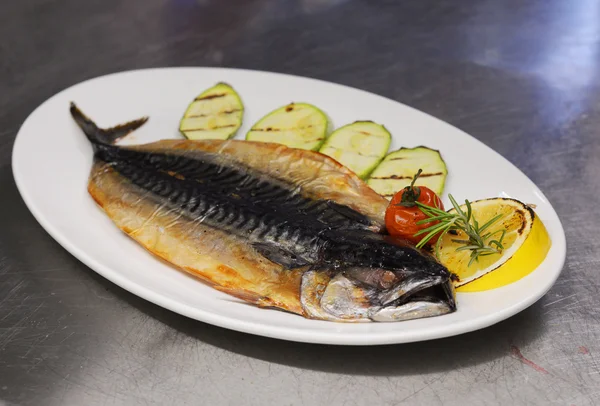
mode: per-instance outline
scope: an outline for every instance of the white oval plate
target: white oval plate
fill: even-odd
[[[555,211],[535,184],[504,158],[472,137],[446,123],[397,102],[363,91],[317,80],[273,73],[219,68],[166,68],[124,72],[92,79],[64,90],[43,103],[26,120],[18,133],[13,152],[13,172],[19,190],[25,202],[40,224],[68,251],[99,274],[125,289],[153,303],[194,319],[231,329],[276,338],[306,342],[347,345],[368,345],[410,342],[444,337],[480,329],[505,319],[533,304],[549,290],[559,275],[564,263],[566,250],[564,231]],[[391,149],[424,145],[440,150],[449,168],[446,190],[459,199],[476,199],[497,196],[512,197],[537,206],[536,211],[549,231],[553,244],[548,256],[538,269],[516,283],[487,292],[458,294],[458,311],[450,315],[395,323],[348,324],[310,320],[280,311],[256,308],[215,290],[155,258],[118,229],[96,205],[87,192],[86,187],[92,160],[92,147],[70,117],[69,102],[74,101],[101,126],[110,126],[146,115],[150,117],[149,122],[126,139],[127,143],[141,143],[167,138],[179,138],[178,123],[187,105],[198,93],[220,81],[228,82],[239,92],[245,105],[244,124],[237,137],[243,137],[252,124],[270,110],[292,101],[313,103],[328,113],[336,127],[361,119],[383,123],[393,135]]]

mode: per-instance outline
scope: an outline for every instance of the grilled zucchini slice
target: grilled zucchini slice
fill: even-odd
[[[253,141],[280,143],[289,147],[310,150],[318,150],[325,140],[328,127],[329,121],[325,113],[313,105],[305,103],[291,103],[291,104],[281,107],[269,113],[258,121],[246,135],[246,140]]]
[[[366,179],[382,160],[387,152],[391,141],[391,135],[384,126],[375,123],[371,121],[356,121],[356,122],[346,125],[333,132],[321,147],[320,152],[333,158],[356,173],[361,179]]]
[[[242,101],[236,91],[229,85],[225,83],[220,83],[208,89],[195,98],[188,107],[180,123],[179,130],[185,137],[192,140],[213,139],[220,139],[224,140],[234,136],[241,125],[244,108]]]
[[[387,155],[379,165],[371,174],[368,180],[367,184],[378,193],[389,199],[397,192],[410,184],[412,179],[419,169],[424,170],[416,181],[415,185],[425,186],[433,190],[436,194],[441,195],[443,191],[447,174],[447,167],[439,151],[422,146],[412,148],[402,148]]]

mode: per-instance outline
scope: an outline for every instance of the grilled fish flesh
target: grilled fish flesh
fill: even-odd
[[[456,307],[450,272],[431,256],[408,243],[385,234],[383,217],[388,201],[372,190],[352,172],[327,156],[315,152],[289,148],[277,144],[232,140],[164,140],[144,145],[130,146],[114,145],[118,140],[145,123],[145,118],[109,129],[101,129],[72,104],[71,115],[93,145],[94,159],[88,185],[90,195],[120,229],[152,253],[220,290],[257,306],[275,308],[315,319],[338,321],[397,321],[441,315],[455,311]]]

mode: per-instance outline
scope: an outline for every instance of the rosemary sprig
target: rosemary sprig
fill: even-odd
[[[498,230],[494,232],[485,231],[501,218],[501,214],[497,215],[481,226],[473,215],[471,204],[468,200],[465,200],[466,212],[460,207],[452,195],[448,195],[456,213],[450,213],[435,207],[428,206],[418,202],[415,203],[428,218],[417,222],[416,225],[425,224],[436,221],[436,224],[430,226],[417,232],[414,236],[425,235],[417,245],[418,249],[422,247],[437,234],[441,234],[435,247],[436,253],[439,258],[439,248],[443,235],[450,231],[463,231],[466,235],[467,239],[451,239],[454,243],[464,244],[456,251],[471,250],[469,266],[483,256],[501,253],[504,248],[502,243],[506,230]]]

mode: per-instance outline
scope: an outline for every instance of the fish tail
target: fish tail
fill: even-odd
[[[124,137],[144,124],[148,119],[148,117],[143,117],[111,128],[105,129],[100,128],[77,107],[72,101],[70,107],[70,112],[74,120],[93,144],[112,145],[118,140]]]

